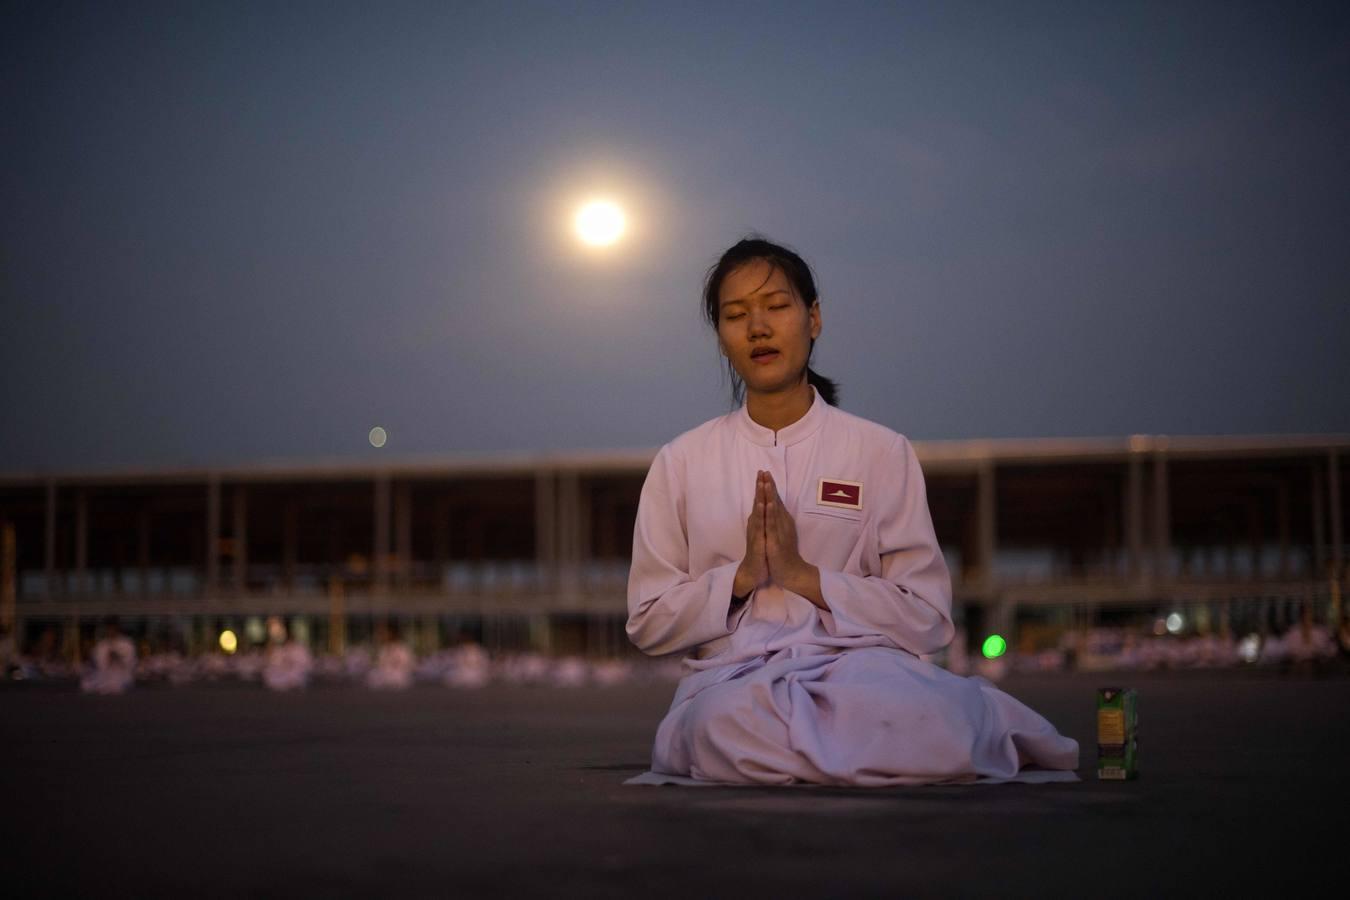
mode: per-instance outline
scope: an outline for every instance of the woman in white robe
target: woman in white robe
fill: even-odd
[[[731,248],[709,274],[704,303],[745,406],[685,433],[658,451],[640,496],[628,590],[628,635],[639,648],[652,655],[688,652],[687,672],[657,733],[650,774],[728,783],[886,785],[1015,778],[1025,766],[1061,771],[1050,776],[1072,781],[1079,748],[1041,716],[981,678],[962,678],[918,658],[947,646],[953,635],[949,573],[933,533],[920,464],[904,436],[829,405],[835,386],[807,367],[822,321],[810,270],[798,256],[771,243],[750,239]]]

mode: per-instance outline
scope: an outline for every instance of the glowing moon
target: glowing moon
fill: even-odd
[[[595,201],[585,205],[578,211],[574,220],[574,226],[579,239],[592,246],[605,246],[615,243],[623,234],[626,227],[626,219],[621,209],[610,201]]]

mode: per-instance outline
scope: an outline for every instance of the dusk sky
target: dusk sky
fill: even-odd
[[[752,230],[797,248],[817,270],[824,324],[814,367],[841,383],[841,407],[919,439],[1350,432],[1350,3],[750,4],[228,3],[3,2],[0,11],[0,472],[8,472],[654,447],[729,407],[714,335],[700,317],[700,280],[722,250]],[[630,231],[603,251],[582,246],[570,229],[576,208],[602,195],[625,209]],[[390,435],[379,451],[367,439],[376,424]]]

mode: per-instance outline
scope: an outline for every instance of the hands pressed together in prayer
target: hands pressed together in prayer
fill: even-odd
[[[736,573],[733,588],[734,596],[745,597],[759,587],[774,584],[803,597],[822,609],[828,609],[821,594],[819,570],[799,555],[795,521],[783,504],[771,474],[761,470],[757,474],[755,500],[746,526],[746,553]]]

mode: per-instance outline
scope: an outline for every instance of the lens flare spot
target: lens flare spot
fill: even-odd
[[[383,427],[375,426],[369,430],[368,438],[371,445],[376,448],[381,448],[385,446],[388,438],[387,431]]]
[[[982,646],[982,653],[985,658],[990,659],[994,659],[1003,656],[1007,649],[1007,644],[1005,639],[1001,635],[995,634],[986,638]]]
[[[231,654],[235,653],[238,647],[238,639],[236,635],[232,630],[226,629],[219,634],[219,645],[222,651],[227,654]]]

